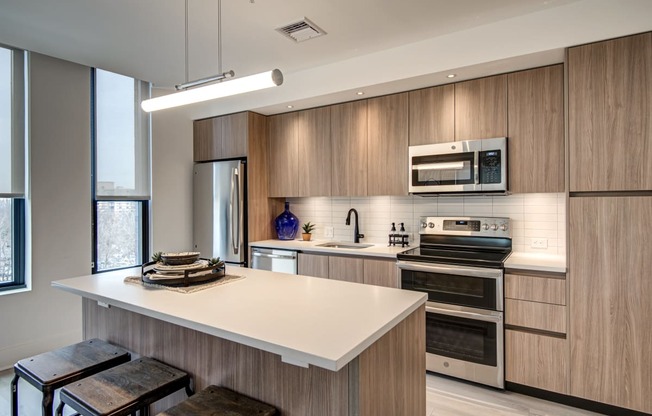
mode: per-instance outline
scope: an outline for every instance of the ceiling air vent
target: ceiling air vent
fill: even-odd
[[[304,17],[303,20],[298,21],[276,29],[280,33],[296,42],[300,42],[324,35],[327,33],[318,27],[318,26],[308,19]]]

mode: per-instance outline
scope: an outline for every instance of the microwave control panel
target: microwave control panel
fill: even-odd
[[[501,150],[491,150],[489,151],[482,151],[479,155],[479,167],[480,183],[485,184],[502,183],[501,170]]]

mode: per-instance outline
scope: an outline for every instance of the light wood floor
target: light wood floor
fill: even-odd
[[[565,406],[510,392],[503,392],[428,374],[427,379],[427,401],[426,416],[589,416],[598,414]],[[22,380],[19,384],[19,416],[40,416],[40,405],[41,395],[37,390]],[[10,416],[10,383],[13,376],[13,370],[0,371],[0,416]]]

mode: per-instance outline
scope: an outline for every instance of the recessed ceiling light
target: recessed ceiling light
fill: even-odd
[[[448,78],[452,78],[456,77],[456,74],[451,74],[447,75]]]
[[[364,92],[363,91],[359,91],[355,94],[360,95],[364,95]]]
[[[290,109],[294,108],[294,106],[292,105],[287,105],[287,108]]]

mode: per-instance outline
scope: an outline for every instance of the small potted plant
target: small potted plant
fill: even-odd
[[[310,241],[311,239],[311,234],[314,229],[315,229],[315,225],[310,222],[309,222],[302,224],[302,228],[303,232],[302,235],[303,241]]]

